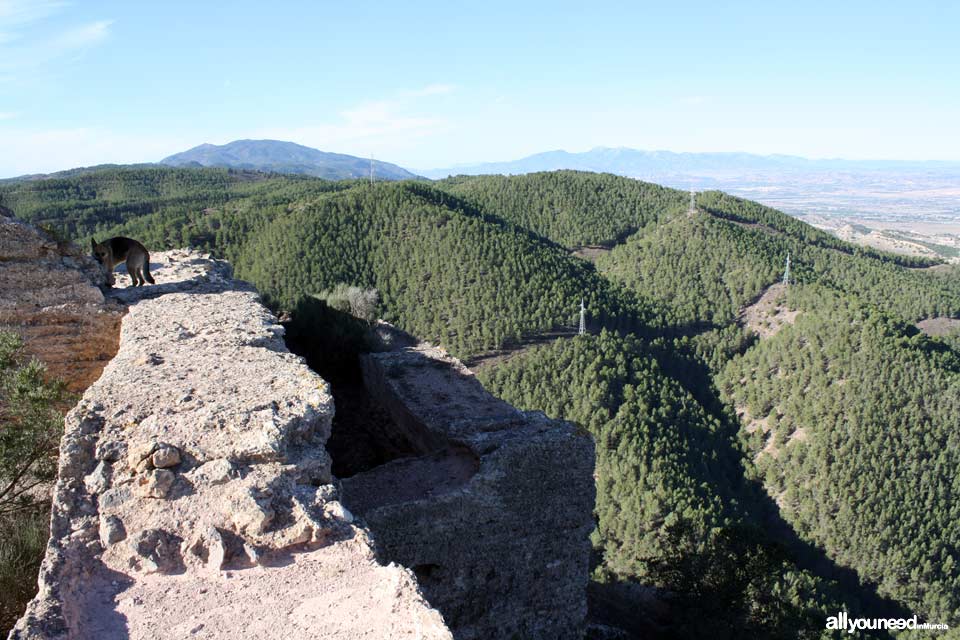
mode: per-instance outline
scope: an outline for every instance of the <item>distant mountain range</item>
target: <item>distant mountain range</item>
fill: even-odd
[[[845,171],[863,172],[878,171],[932,171],[960,169],[960,163],[929,161],[919,162],[888,160],[853,160],[833,159],[815,160],[789,155],[760,155],[736,152],[698,153],[681,153],[666,151],[649,151],[626,148],[613,148],[599,147],[586,152],[572,153],[562,150],[543,152],[513,161],[458,165],[452,167],[418,171],[422,175],[431,178],[443,178],[450,175],[519,174],[566,169],[611,173],[628,176],[649,178],[661,176],[701,174],[716,176],[737,173],[775,173]]]
[[[223,145],[203,144],[183,152],[166,157],[159,163],[176,167],[222,167],[308,175],[334,180],[366,177],[370,175],[371,160],[343,154],[325,152],[290,142],[271,140],[238,140]],[[419,177],[397,165],[373,160],[374,176],[381,180],[399,180]]]
[[[585,152],[549,151],[510,161],[460,164],[445,168],[410,171],[395,164],[373,160],[375,178],[382,180],[398,180],[422,178],[441,179],[453,175],[474,175],[493,174],[516,175],[565,169],[615,174],[659,183],[681,189],[734,189],[754,183],[781,184],[802,175],[809,177],[831,173],[870,174],[882,173],[942,175],[960,176],[960,161],[926,161],[811,159],[783,154],[763,155],[740,152],[710,152],[696,153],[641,150],[623,147],[598,147]],[[221,145],[203,144],[162,159],[159,164],[176,167],[220,167],[268,172],[308,175],[332,180],[365,178],[370,175],[371,159],[344,154],[326,152],[288,141],[242,139]],[[83,167],[54,173],[26,175],[2,179],[0,182],[58,177],[64,178],[102,168],[108,168],[121,165],[100,165],[96,167]],[[150,166],[146,164],[124,166]]]

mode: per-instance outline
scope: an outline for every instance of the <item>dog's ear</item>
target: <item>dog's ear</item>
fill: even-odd
[[[93,238],[91,238],[91,247],[94,251],[96,249],[97,245],[97,243],[95,239]]]

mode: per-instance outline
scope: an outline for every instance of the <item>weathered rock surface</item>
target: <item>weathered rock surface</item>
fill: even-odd
[[[457,639],[504,638],[555,639],[583,638],[594,500],[594,444],[592,438],[570,423],[548,419],[539,412],[522,412],[488,394],[468,369],[439,349],[392,340],[394,350],[364,357],[364,379],[370,393],[389,410],[398,429],[423,455],[399,459],[343,480],[343,503],[369,525],[383,557],[413,569],[429,602],[439,609]]]
[[[182,251],[153,254],[155,286],[121,289],[110,296],[128,305],[116,354],[67,418],[54,497],[51,538],[39,578],[40,591],[10,636],[14,639],[203,638],[449,638],[440,614],[422,600],[414,576],[401,566],[378,564],[369,537],[340,502],[325,446],[334,409],[328,385],[285,348],[279,327],[249,286],[230,279],[227,264]],[[91,294],[91,305],[104,304]]]
[[[0,213],[0,329],[13,330],[24,338],[26,353],[37,357],[46,364],[51,375],[65,379],[70,391],[81,392],[98,378],[103,368],[117,350],[122,306],[104,298],[100,288],[104,278],[101,269],[92,259],[61,243],[35,228]]]

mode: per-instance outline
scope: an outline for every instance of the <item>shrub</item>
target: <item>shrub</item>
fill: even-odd
[[[36,590],[36,578],[49,532],[49,486],[56,474],[56,451],[63,423],[59,408],[66,399],[64,385],[58,381],[46,381],[46,368],[36,359],[25,360],[21,354],[22,341],[15,333],[0,331],[0,635],[5,635]]]
[[[340,283],[330,290],[322,292],[314,297],[324,300],[332,308],[349,314],[368,323],[373,323],[377,318],[377,312],[379,300],[379,295],[376,289],[363,289],[359,287]]]

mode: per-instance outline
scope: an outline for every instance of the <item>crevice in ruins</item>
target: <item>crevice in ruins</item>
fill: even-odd
[[[299,304],[289,320],[284,323],[286,331],[285,339],[288,349],[306,359],[308,366],[330,384],[335,406],[331,435],[325,446],[332,459],[332,470],[335,476],[342,479],[373,469],[393,460],[419,455],[424,452],[409,440],[390,415],[365,388],[360,363],[361,356],[373,348],[370,328],[365,322],[331,308],[321,301],[308,298]]]

